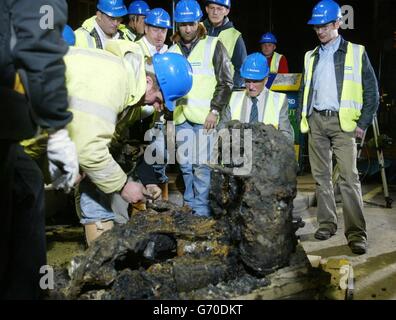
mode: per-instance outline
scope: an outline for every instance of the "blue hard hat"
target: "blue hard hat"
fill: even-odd
[[[263,34],[261,38],[259,43],[261,44],[266,43],[271,43],[275,44],[277,43],[277,39],[276,39],[275,35],[269,32],[268,32],[264,34]]]
[[[64,29],[63,30],[62,35],[63,39],[67,42],[69,46],[74,46],[76,41],[75,35],[73,30],[69,25],[65,25]]]
[[[145,24],[161,28],[165,28],[170,29],[172,28],[171,23],[171,19],[169,15],[164,9],[160,8],[153,8],[155,9],[150,10],[145,19]]]
[[[213,3],[219,5],[224,6],[228,8],[231,8],[231,0],[207,0],[206,3],[206,4]]]
[[[340,6],[335,2],[332,0],[322,0],[313,8],[312,15],[311,19],[308,22],[309,25],[321,25],[326,24],[330,22],[338,20],[342,18],[342,14]]]
[[[199,4],[196,0],[182,0],[178,2],[176,6],[174,18],[175,22],[180,23],[196,22],[200,21],[203,15],[202,11]]]
[[[111,17],[116,17],[114,18],[121,17],[127,15],[128,12],[126,7],[124,4],[123,0],[99,0],[97,5],[97,9],[102,12]]]
[[[135,15],[139,15],[146,16],[147,14],[150,10],[149,6],[145,1],[137,0],[139,1],[134,1],[129,5],[128,10],[128,14]]]
[[[192,87],[193,81],[193,73],[191,65],[183,55],[175,53],[171,53],[166,53],[153,55],[153,65],[157,80],[164,98],[165,105],[169,111],[174,111],[176,100],[188,94]]]
[[[270,70],[269,69],[266,57],[260,53],[255,53],[248,55],[241,67],[240,71],[241,75],[244,79],[255,80],[259,81],[265,79],[268,75]]]

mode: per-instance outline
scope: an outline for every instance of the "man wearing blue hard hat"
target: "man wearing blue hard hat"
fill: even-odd
[[[356,254],[364,254],[367,250],[367,236],[366,225],[363,213],[363,203],[357,165],[357,157],[356,138],[362,138],[366,129],[371,125],[379,104],[379,96],[377,80],[364,46],[349,42],[339,35],[339,29],[342,22],[341,8],[337,3],[331,0],[322,0],[313,9],[311,18],[308,22],[312,27],[320,42],[319,46],[305,54],[305,68],[301,93],[302,107],[301,132],[308,132],[309,146],[309,157],[313,176],[317,186],[317,216],[319,227],[315,234],[315,239],[326,240],[336,233],[338,224],[332,180],[332,157],[334,152],[340,171],[339,185],[343,201],[343,211],[345,226],[345,235],[352,252]]]
[[[204,25],[207,30],[209,36],[218,37],[225,47],[231,60],[233,66],[234,72],[233,80],[234,84],[234,88],[239,88],[244,87],[243,80],[240,75],[240,69],[247,55],[247,52],[245,44],[241,34],[234,26],[227,16],[231,9],[231,0],[206,0],[206,10],[208,17],[204,22]]]
[[[168,47],[165,43],[166,38],[168,30],[173,28],[172,27],[170,15],[163,9],[161,8],[155,8],[150,10],[145,19],[145,35],[137,42],[141,47],[146,57],[151,57],[157,53],[163,53],[167,51]]]
[[[277,37],[272,33],[268,32],[263,34],[259,42],[261,46],[261,50],[263,54],[267,59],[268,66],[270,67],[270,73],[289,73],[287,60],[285,56],[276,52],[275,52],[277,45]]]
[[[280,131],[292,142],[294,139],[294,134],[288,116],[288,100],[286,94],[274,92],[266,88],[269,72],[270,71],[265,56],[260,53],[253,53],[247,57],[241,68],[241,75],[245,81],[246,89],[242,91],[233,91],[229,105],[222,116],[221,121],[221,126],[231,120],[238,120],[243,123],[250,123],[261,122],[267,125],[272,125]]]
[[[76,41],[75,45],[78,47],[104,49],[107,41],[121,39],[133,41],[134,37],[126,27],[121,24],[124,16],[128,14],[127,8],[124,4],[123,0],[98,0],[96,15],[84,21],[81,27],[75,31]]]
[[[145,23],[144,21],[147,15],[150,10],[149,6],[146,2],[141,0],[138,0],[131,3],[128,8],[129,22],[127,27],[133,36],[133,41],[137,41],[144,35],[145,29]]]
[[[197,0],[182,0],[177,3],[175,14],[175,21],[177,25],[177,30],[172,39],[176,44],[168,50],[184,55],[192,65],[193,71],[193,87],[189,94],[177,101],[173,117],[177,133],[186,132],[191,134],[185,142],[177,141],[178,145],[191,146],[191,150],[199,150],[196,155],[199,159],[193,157],[193,155],[178,154],[180,167],[182,172],[185,186],[184,203],[192,208],[194,213],[201,216],[210,216],[211,212],[208,199],[210,186],[211,170],[206,163],[210,159],[213,136],[210,131],[216,128],[221,111],[226,107],[230,97],[233,84],[231,72],[231,63],[225,48],[218,38],[207,36],[205,28],[200,22],[203,14]],[[205,139],[201,139],[204,135]],[[206,159],[203,155],[207,155]]]
[[[172,110],[177,99],[187,94],[192,87],[192,72],[190,64],[183,56],[172,53],[156,54],[150,59],[146,59],[138,45],[130,41],[110,40],[104,50],[87,50],[80,48],[71,47],[65,57],[66,71],[66,81],[69,97],[69,108],[73,113],[73,120],[67,128],[76,146],[81,170],[86,176],[79,186],[79,207],[80,221],[84,226],[88,246],[105,231],[111,229],[115,223],[126,223],[128,218],[128,204],[144,201],[147,195],[154,199],[162,194],[155,181],[134,182],[114,159],[109,149],[110,143],[117,133],[116,129],[127,108],[139,108],[146,104],[152,105],[159,111],[165,106]]]

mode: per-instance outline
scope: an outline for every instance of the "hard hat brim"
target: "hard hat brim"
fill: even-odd
[[[173,112],[176,106],[176,101],[172,101],[168,99],[165,99],[164,103],[166,108],[170,111]]]

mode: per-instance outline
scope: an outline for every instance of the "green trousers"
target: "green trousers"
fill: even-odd
[[[357,150],[355,138],[355,132],[343,132],[340,127],[339,119],[337,115],[327,116],[314,111],[308,119],[310,128],[309,135],[309,157],[313,177],[316,183],[317,209],[317,218],[320,228],[327,228],[334,232],[337,228],[336,204],[334,195],[332,179],[332,170],[333,166],[332,159],[333,154],[334,154],[340,170],[339,184],[343,205],[343,212],[345,224],[345,235],[349,242],[356,240],[367,240],[366,225],[363,213],[363,201],[357,167]]]

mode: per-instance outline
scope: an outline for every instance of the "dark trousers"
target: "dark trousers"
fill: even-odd
[[[42,173],[35,162],[25,153],[19,144],[0,141],[0,184],[1,188],[0,197],[0,293],[0,299],[39,299],[42,293],[39,285],[41,276],[40,268],[46,264],[45,214],[44,207],[44,189]]]

